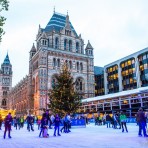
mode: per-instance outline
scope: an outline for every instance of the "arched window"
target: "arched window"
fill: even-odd
[[[80,70],[82,73],[83,69],[83,65],[84,64],[80,63]]]
[[[60,67],[60,59],[58,59],[57,62],[57,66]]]
[[[67,39],[65,39],[64,42],[64,50],[67,50]]]
[[[77,73],[79,70],[79,62],[77,62]]]
[[[3,99],[2,102],[2,106],[6,106],[6,99]]]
[[[54,78],[52,78],[52,88],[54,88],[56,84],[56,79]]]
[[[76,81],[76,90],[79,91],[84,91],[84,86],[83,79],[81,78],[77,78]]]
[[[3,91],[3,96],[7,96],[7,91]]]
[[[56,37],[55,42],[55,49],[59,49],[59,41],[58,37]]]
[[[79,51],[79,43],[77,41],[76,46],[76,53],[80,52]]]
[[[72,69],[72,61],[69,61],[69,68]]]
[[[72,51],[72,42],[73,41],[69,40],[69,51]]]
[[[68,67],[68,61],[66,60],[65,62]]]
[[[56,60],[57,59],[53,58],[53,67],[57,66],[56,65]]]

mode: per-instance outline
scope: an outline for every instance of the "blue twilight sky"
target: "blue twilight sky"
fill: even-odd
[[[119,59],[146,47],[148,47],[148,10],[147,8],[148,4],[148,0],[41,0],[10,0],[9,12],[2,13],[8,18],[4,27],[6,33],[3,37],[2,43],[0,43],[0,64],[2,63],[8,50],[11,62],[13,66],[13,86],[19,82],[28,72],[29,62],[29,52],[31,48],[33,43],[35,43],[36,36],[38,29],[39,24],[44,28],[50,19],[53,13],[53,9],[55,5],[55,11],[60,13],[67,14],[67,9],[69,14],[71,21],[77,33],[82,35],[82,36],[86,45],[89,39],[94,49],[94,61],[96,66],[103,66]]]

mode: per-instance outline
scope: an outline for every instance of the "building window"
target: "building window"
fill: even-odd
[[[58,59],[57,62],[57,66],[60,67],[60,59]]]
[[[84,64],[80,63],[80,70],[82,73],[83,69],[83,65]]]
[[[56,79],[54,77],[52,80],[52,88],[55,88],[56,83]]]
[[[59,49],[59,41],[58,37],[56,37],[55,42],[55,49]]]
[[[69,68],[72,69],[72,63],[73,62],[69,61]]]
[[[67,39],[65,39],[64,42],[64,50],[67,50]]]
[[[79,51],[79,43],[77,41],[76,46],[76,53],[80,52]]]
[[[72,51],[72,42],[73,41],[69,40],[69,51]]]
[[[79,62],[77,62],[77,73],[79,70]]]
[[[54,57],[53,62],[53,67],[57,66],[56,65],[56,59]]]
[[[2,102],[2,106],[6,106],[6,99],[3,99]]]
[[[76,81],[76,90],[79,91],[83,91],[84,90],[83,86],[84,84],[83,83],[83,79],[81,78],[77,78]]]

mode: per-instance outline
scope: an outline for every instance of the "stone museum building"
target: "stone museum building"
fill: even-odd
[[[42,110],[47,108],[47,103],[49,103],[48,90],[52,88],[55,82],[54,76],[59,73],[61,68],[64,63],[68,63],[67,64],[76,83],[76,89],[79,93],[81,98],[85,98],[94,97],[95,92],[94,79],[94,53],[93,55],[94,50],[92,46],[89,41],[84,48],[84,41],[80,35],[78,35],[71,22],[68,14],[66,15],[61,14],[54,12],[51,18],[47,24],[45,28],[41,28],[40,24],[39,27],[36,38],[36,43],[32,47],[30,51],[29,68],[29,72],[28,76],[21,81],[13,88],[9,94],[9,108],[18,110],[17,112],[25,114],[28,110],[32,110],[34,114],[38,114],[42,113]],[[26,106],[26,110],[24,109]]]

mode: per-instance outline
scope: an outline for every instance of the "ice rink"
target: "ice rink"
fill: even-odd
[[[121,129],[106,128],[106,126],[95,126],[94,124],[90,124],[85,128],[72,128],[70,133],[61,133],[61,136],[58,136],[54,137],[53,134],[53,129],[49,129],[49,138],[40,138],[38,137],[39,133],[39,130],[37,130],[37,126],[35,126],[35,131],[33,132],[28,132],[25,125],[24,129],[16,130],[13,127],[11,133],[12,139],[9,139],[7,136],[6,139],[3,139],[3,132],[4,128],[3,126],[3,130],[0,131],[0,148],[148,148],[148,138],[140,137],[138,137],[138,128],[139,127],[134,124],[127,124],[128,130],[130,132],[126,133],[126,132],[122,133]]]

